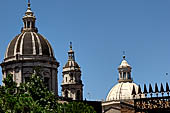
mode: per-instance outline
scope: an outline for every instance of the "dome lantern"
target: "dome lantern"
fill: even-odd
[[[130,65],[128,63],[125,58],[125,56],[123,56],[123,59],[119,67],[118,66],[119,76],[119,80],[117,81],[122,82],[132,82],[133,81],[131,77],[131,69],[132,69]]]
[[[23,22],[24,26],[21,31],[22,32],[29,31],[34,32],[38,32],[38,30],[35,26],[36,17],[35,17],[33,12],[31,11],[31,7],[30,0],[28,0],[28,5],[26,13],[25,11],[25,16],[23,16]]]

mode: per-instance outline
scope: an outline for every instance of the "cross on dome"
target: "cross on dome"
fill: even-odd
[[[72,50],[72,42],[70,42],[70,50]]]
[[[30,7],[30,0],[28,0],[28,7]]]
[[[33,12],[31,10],[31,5],[30,0],[28,0],[28,4],[26,5],[28,5],[27,10],[25,14],[26,15],[28,15],[33,16]]]

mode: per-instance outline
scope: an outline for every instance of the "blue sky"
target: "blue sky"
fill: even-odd
[[[73,49],[75,50],[76,60],[81,67],[84,86],[84,98],[96,100],[105,99],[110,89],[117,83],[118,73],[117,69],[122,59],[123,51],[126,51],[126,58],[132,67],[132,76],[135,83],[143,85],[144,83],[148,84],[151,83],[153,84],[157,82],[158,84],[170,81],[170,7],[170,1],[166,0],[49,0],[31,0],[31,6],[37,19],[36,25],[39,29],[39,32],[48,39],[54,50],[55,56],[60,63],[58,76],[59,80],[59,92],[61,92],[60,86],[62,79],[62,68],[67,60],[67,52],[69,49],[69,42],[73,41]],[[8,44],[20,31],[23,24],[22,21],[22,17],[26,11],[27,5],[26,0],[2,0],[0,4],[0,12],[1,10],[0,19],[0,60],[3,61],[5,51]],[[2,79],[2,74],[0,74],[0,82]],[[166,73],[169,73],[167,76]]]

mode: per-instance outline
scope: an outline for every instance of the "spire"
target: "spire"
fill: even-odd
[[[28,7],[27,5],[27,11],[25,12],[25,16],[23,18],[24,25],[21,31],[22,32],[26,32],[24,31],[31,32],[38,32],[38,30],[35,26],[35,22],[36,18],[34,15],[34,14],[31,10],[31,5],[30,0],[28,0],[28,5],[27,3]]]
[[[72,49],[72,42],[70,42],[70,50],[68,52],[69,59],[67,60],[71,60],[75,61],[74,51]]]
[[[80,68],[76,61],[75,62],[75,57],[74,52],[72,48],[74,48],[72,46],[72,42],[70,42],[69,48],[70,48],[68,52],[68,60],[64,67],[62,68],[70,68],[71,67],[75,68],[80,69]]]
[[[31,10],[31,8],[30,5],[31,7],[30,0],[28,0],[28,9]]]
[[[28,5],[27,10],[25,14],[25,15],[29,15],[33,16],[33,12],[31,10],[31,5],[30,0],[28,0],[28,4],[26,5]]]

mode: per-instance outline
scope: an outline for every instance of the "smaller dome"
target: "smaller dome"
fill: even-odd
[[[70,68],[68,67],[80,68],[78,64],[77,63],[77,62],[69,60],[65,65],[63,68]]]
[[[130,66],[126,60],[124,60],[121,62],[121,66]]]
[[[119,68],[126,67],[131,67],[125,59],[123,59],[119,67]]]
[[[116,100],[120,100],[133,99],[132,90],[133,90],[133,86],[134,86],[137,93],[138,89],[139,86],[134,83],[126,82],[122,82],[117,84],[110,90],[110,91],[106,99],[106,101]]]

